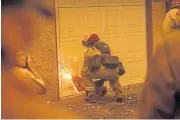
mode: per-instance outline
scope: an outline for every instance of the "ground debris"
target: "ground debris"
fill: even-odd
[[[129,87],[123,88],[123,101],[118,103],[116,102],[113,91],[111,92],[107,95],[106,96],[102,103],[89,103],[83,100],[83,96],[79,96],[79,98],[69,100],[64,102],[65,106],[64,107],[70,111],[74,111],[81,115],[86,116],[86,118],[90,119],[94,118],[95,119],[112,119],[131,118],[137,118],[139,104],[140,94],[141,87],[139,87],[133,86],[133,88]]]

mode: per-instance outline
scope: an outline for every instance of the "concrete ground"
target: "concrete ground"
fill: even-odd
[[[105,96],[103,100],[101,100],[97,103],[89,103],[85,101],[84,100],[84,96],[79,96],[67,98],[58,101],[52,102],[51,103],[55,104],[63,109],[67,109],[69,111],[74,112],[83,118],[87,118],[91,119],[96,118],[109,119],[131,118],[138,118],[139,104],[140,95],[142,87],[142,84],[137,84],[139,85],[127,86],[123,87],[123,92],[124,98],[122,103],[118,103],[116,102],[112,91],[109,91],[107,95]]]

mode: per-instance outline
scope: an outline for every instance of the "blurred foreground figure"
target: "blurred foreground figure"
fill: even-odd
[[[155,52],[154,57],[151,63],[151,67],[146,81],[145,84],[142,96],[142,101],[140,115],[141,118],[149,118],[147,119],[154,118],[164,119],[167,118],[180,118],[180,66],[180,57],[179,53],[180,49],[180,30],[176,30],[172,32],[163,37],[163,39],[159,45],[157,47]]]
[[[121,86],[119,82],[119,77],[125,73],[125,71],[121,62],[120,62],[118,57],[116,56],[111,55],[111,52],[109,46],[105,43],[100,41],[98,36],[96,34],[92,34],[88,36],[82,41],[83,46],[87,48],[87,49],[84,55],[84,60],[83,67],[81,71],[81,76],[84,81],[86,94],[86,99],[87,101],[95,103],[96,102],[100,99],[100,97],[105,95],[107,90],[108,89],[104,86],[104,82],[108,80],[110,84],[110,86],[115,93],[116,98],[117,102],[121,102],[122,100],[122,93]]]
[[[168,11],[163,22],[163,30],[164,34],[166,34],[176,29],[179,29],[180,27],[180,0],[168,0],[171,5],[172,8]]]
[[[42,78],[32,67],[32,62],[30,61],[32,61],[30,56],[26,56],[22,55],[22,54],[20,51],[18,54],[17,52],[17,56],[16,58],[18,66],[17,64],[17,66],[12,68],[12,70],[15,76],[20,79],[23,80],[25,80],[26,84],[29,84],[33,91],[38,94],[44,94],[46,93],[46,89],[45,84]]]
[[[2,64],[1,62],[2,77],[1,81],[2,91],[2,104],[1,102],[2,107],[1,111],[2,119],[12,119],[43,118],[81,118],[71,111],[63,110],[59,107],[52,104],[47,104],[44,96],[38,95],[45,93],[45,88],[44,84],[41,80],[35,79],[28,79],[32,77],[32,69],[27,69],[29,64],[25,64],[24,68],[20,65],[16,59],[17,55],[16,53],[22,49],[22,47],[26,47],[36,37],[34,33],[34,29],[36,29],[37,25],[41,24],[37,19],[37,15],[50,20],[54,21],[54,14],[53,9],[47,8],[46,7],[51,4],[45,4],[50,1],[48,0],[2,0],[2,35],[1,56]],[[26,62],[30,60],[28,56]]]

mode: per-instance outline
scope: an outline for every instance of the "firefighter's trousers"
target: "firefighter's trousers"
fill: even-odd
[[[110,86],[114,92],[122,92],[120,83],[119,82],[119,77],[118,72],[119,68],[110,68],[103,67],[99,68],[100,69],[94,71],[90,71],[90,70],[85,73],[82,77],[84,80],[85,87],[86,91],[92,91],[99,87],[103,85],[105,81],[109,81]]]

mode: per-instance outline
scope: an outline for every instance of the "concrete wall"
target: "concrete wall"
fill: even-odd
[[[49,100],[53,100],[58,98],[58,87],[57,60],[56,47],[57,47],[56,43],[55,28],[55,19],[50,18],[43,16],[36,15],[38,24],[34,23],[35,26],[34,33],[35,38],[34,41],[30,47],[24,50],[26,55],[30,55],[32,57],[33,61],[33,67],[43,78],[44,79],[47,86],[47,99]],[[43,0],[42,5],[48,9],[52,11],[53,11],[54,7],[54,1],[52,0]]]

